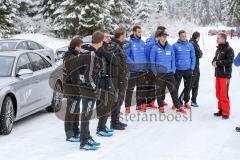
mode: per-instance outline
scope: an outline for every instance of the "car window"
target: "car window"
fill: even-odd
[[[26,42],[20,42],[17,47],[16,49],[27,50],[28,50],[28,47]]]
[[[15,48],[17,44],[17,42],[0,42],[0,50],[13,50],[17,48]]]
[[[31,69],[32,71],[31,63],[27,54],[24,54],[20,56],[17,62],[16,71],[17,74],[21,69]]]
[[[39,55],[34,53],[29,53],[30,58],[31,58],[33,69],[33,71],[37,71],[48,68],[52,66],[48,61]]]
[[[28,41],[29,49],[30,50],[37,50],[42,49],[38,43],[32,41]]]

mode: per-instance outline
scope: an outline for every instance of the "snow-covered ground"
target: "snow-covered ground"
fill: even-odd
[[[79,151],[79,143],[69,143],[65,141],[65,135],[62,121],[56,118],[55,114],[50,114],[43,111],[39,113],[20,121],[15,124],[14,129],[10,136],[0,136],[0,159],[15,160],[65,160],[69,159],[78,160],[121,160],[125,159],[148,160],[222,160],[239,160],[240,154],[239,150],[240,146],[240,134],[235,132],[235,127],[240,124],[240,106],[239,102],[240,92],[240,86],[239,82],[240,78],[240,68],[234,68],[233,75],[230,87],[231,109],[231,116],[230,120],[224,121],[219,118],[213,117],[213,113],[217,111],[217,102],[215,96],[215,89],[214,70],[211,64],[212,59],[214,56],[216,48],[216,37],[208,37],[206,31],[202,38],[201,45],[205,55],[201,61],[201,78],[198,102],[201,107],[193,109],[191,119],[185,122],[179,122],[159,121],[155,122],[137,121],[128,121],[128,126],[126,131],[115,131],[113,138],[103,138],[97,137],[95,133],[97,120],[91,120],[91,128],[92,136],[98,141],[102,143],[101,148],[95,152],[89,152]],[[13,38],[24,38],[37,40],[50,47],[55,49],[66,45],[67,40],[60,40],[40,35],[18,35]],[[237,54],[240,50],[240,39],[228,40]],[[158,110],[148,110],[147,115],[154,113],[158,114]],[[167,115],[172,113],[170,107],[167,107]],[[168,95],[166,100],[170,103],[170,96]],[[141,114],[143,118],[147,114]],[[176,40],[170,40],[171,43]]]

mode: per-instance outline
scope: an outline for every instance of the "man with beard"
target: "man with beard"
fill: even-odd
[[[146,76],[148,73],[148,65],[147,58],[145,50],[145,42],[141,39],[141,35],[142,31],[140,26],[134,26],[133,29],[133,35],[130,36],[130,40],[127,43],[125,50],[126,54],[128,58],[128,63],[130,75],[130,78],[128,82],[128,86],[125,103],[126,107],[126,113],[130,113],[130,110],[132,99],[134,88],[137,87],[136,92],[136,100],[137,104],[136,106],[136,110],[139,110],[143,112],[146,112],[147,106],[147,98],[145,84],[146,86]]]

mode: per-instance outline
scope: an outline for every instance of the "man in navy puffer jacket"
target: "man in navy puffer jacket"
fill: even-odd
[[[152,72],[156,75],[157,79],[156,77],[157,94],[156,94],[159,107],[160,111],[160,113],[164,113],[164,102],[163,104],[166,88],[167,87],[171,95],[174,106],[174,108],[176,108],[178,112],[186,113],[186,111],[182,108],[178,99],[177,91],[175,87],[175,79],[174,74],[176,70],[175,61],[175,54],[173,50],[173,47],[167,42],[167,38],[168,34],[165,32],[159,32],[157,36],[157,37],[159,41],[153,47],[150,54],[150,60],[151,68]]]
[[[186,33],[184,30],[180,30],[182,31],[179,31],[179,39],[173,46],[175,52],[176,60],[176,73],[175,75],[177,92],[179,89],[179,87],[181,83],[182,77],[184,80],[184,99],[185,105],[184,105],[187,109],[191,109],[191,107],[189,104],[191,87],[193,70],[194,70],[196,63],[196,59],[195,50],[193,46],[187,39]]]
[[[130,36],[130,40],[127,43],[125,47],[125,52],[128,58],[128,63],[130,75],[127,92],[126,95],[126,102],[125,100],[126,108],[126,113],[130,113],[130,109],[133,92],[133,91],[136,85],[137,89],[136,93],[137,105],[137,109],[145,112],[146,110],[146,95],[143,95],[145,79],[148,70],[147,55],[146,57],[145,47],[145,43],[141,38],[141,28],[140,26],[136,26],[132,29],[134,34]]]

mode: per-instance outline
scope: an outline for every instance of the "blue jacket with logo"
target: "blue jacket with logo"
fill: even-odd
[[[186,41],[184,42],[180,40],[178,40],[173,46],[175,54],[176,62],[176,69],[182,71],[192,69],[190,70],[194,70],[196,63],[196,59],[195,50],[193,46],[190,42]]]
[[[159,43],[156,43],[153,47],[150,54],[150,58],[151,68],[152,72],[156,75],[159,73],[175,73],[176,69],[175,62],[175,54],[172,46],[167,42],[165,46],[163,46]]]
[[[234,60],[234,62],[235,66],[239,67],[240,65],[240,52]]]
[[[142,40],[137,38],[132,35],[131,35],[130,39],[127,43],[125,47],[125,52],[128,58],[129,71],[132,72],[143,72],[147,70],[148,70],[148,63],[145,48],[145,42]]]

